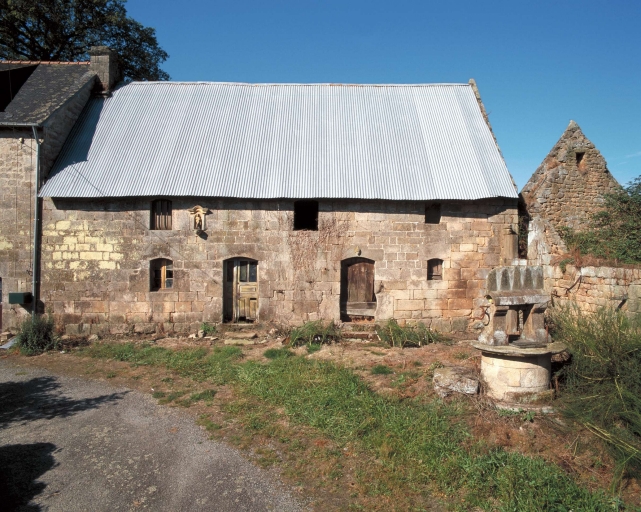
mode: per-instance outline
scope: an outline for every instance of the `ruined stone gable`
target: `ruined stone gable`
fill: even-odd
[[[602,208],[604,194],[615,191],[620,185],[608,171],[606,161],[596,147],[584,134],[576,122],[571,121],[566,130],[525,186],[521,193],[530,217],[548,222],[557,231],[563,227],[579,230],[584,226],[591,216]]]

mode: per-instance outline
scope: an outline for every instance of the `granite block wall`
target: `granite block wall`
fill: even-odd
[[[485,280],[490,269],[501,264],[501,234],[517,224],[516,200],[498,199],[470,202],[450,202],[442,204],[442,219],[439,225],[425,223],[425,202],[319,201],[319,231],[293,231],[293,201],[255,201],[202,198],[173,198],[172,231],[150,231],[150,199],[61,200],[45,199],[43,217],[42,300],[69,333],[185,331],[195,330],[202,321],[219,322],[222,318],[222,295],[223,261],[235,257],[247,257],[259,261],[259,320],[292,325],[315,319],[340,319],[340,261],[357,256],[375,261],[376,320],[422,321],[441,331],[463,331],[473,327],[485,294]],[[149,288],[149,264],[153,258],[170,258],[174,266],[174,288],[154,293]],[[193,229],[188,210],[197,205],[210,210],[206,220],[207,232],[199,236]],[[443,259],[443,280],[427,280],[427,260],[434,258]]]

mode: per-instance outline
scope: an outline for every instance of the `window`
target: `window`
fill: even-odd
[[[168,259],[161,258],[150,261],[150,291],[158,291],[166,289],[171,289],[173,286],[173,262]]]
[[[150,229],[155,230],[172,230],[172,204],[170,200],[157,200],[152,202],[151,215]]]
[[[306,200],[304,201],[296,201],[294,204],[294,230],[318,230],[318,216],[319,206],[318,201],[310,201]]]
[[[443,260],[437,259],[430,259],[428,261],[428,265],[427,280],[442,280],[442,268]]]
[[[425,210],[425,224],[440,224],[441,218],[441,204],[437,203],[426,205]]]
[[[257,282],[257,262],[253,261],[248,261],[242,260],[238,262],[238,270],[239,274],[238,278],[239,282],[246,282],[253,283]]]
[[[585,152],[577,152],[576,155],[576,160],[577,168],[580,168],[578,169],[583,170],[584,166],[583,161],[585,154]]]

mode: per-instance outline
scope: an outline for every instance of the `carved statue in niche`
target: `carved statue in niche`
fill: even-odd
[[[191,216],[191,226],[194,231],[198,234],[202,233],[206,231],[206,215],[212,212],[208,209],[204,208],[200,206],[196,206],[188,210]]]

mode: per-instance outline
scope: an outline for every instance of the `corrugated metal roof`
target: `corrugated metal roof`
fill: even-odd
[[[266,84],[150,82],[128,84],[106,99],[92,99],[70,135],[40,195],[50,197],[199,196],[242,198],[337,198],[411,200],[476,199],[492,197],[517,197],[517,191],[469,84],[386,85]]]

